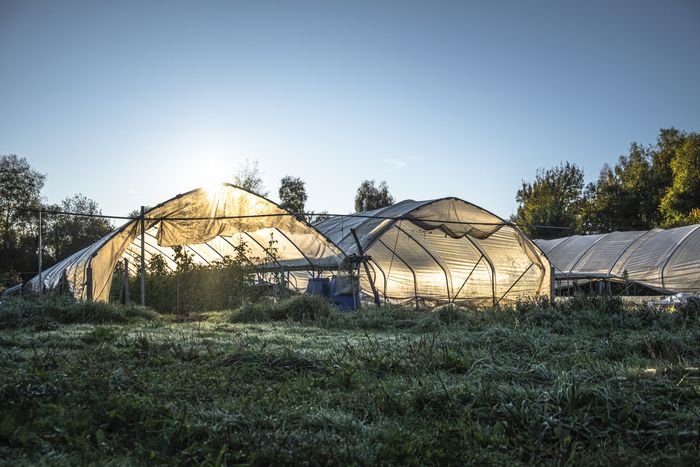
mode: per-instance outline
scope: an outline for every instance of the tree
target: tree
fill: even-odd
[[[381,181],[379,185],[375,186],[375,180],[364,180],[360,185],[357,190],[355,198],[355,211],[360,212],[373,210],[392,205],[394,203],[394,199],[390,192],[387,184],[385,181]]]
[[[685,140],[675,153],[670,163],[672,174],[672,181],[660,203],[660,210],[664,217],[664,227],[671,227],[700,223],[700,134],[695,133],[686,136]]]
[[[90,245],[114,229],[108,219],[98,217],[62,215],[49,215],[47,221],[46,238],[45,242],[47,253],[56,260],[62,259]],[[77,194],[62,201],[60,206],[52,206],[47,210],[60,210],[60,211],[98,216],[102,214],[97,202],[81,194]]]
[[[246,159],[239,167],[233,179],[234,185],[264,197],[268,196],[269,193],[265,189],[262,178],[262,173],[259,168],[259,162],[256,160],[251,162],[250,160]]]
[[[587,220],[587,231],[592,232],[607,232],[615,230],[645,230],[653,228],[658,220],[658,207],[659,201],[656,191],[656,185],[659,181],[654,178],[652,148],[646,149],[634,142],[630,147],[629,154],[625,156],[620,156],[616,165],[612,168],[606,164],[602,168],[597,182],[588,186],[586,193],[586,205],[583,209]]]
[[[17,236],[23,234],[33,223],[34,214],[17,210],[23,208],[38,208],[41,204],[40,193],[45,181],[45,175],[41,174],[33,169],[25,158],[21,158],[15,155],[2,155],[0,159],[0,234],[1,248],[9,248],[15,245],[17,241]]]
[[[33,169],[25,158],[21,158],[16,155],[2,155],[0,159],[0,277],[6,285],[13,285],[22,273],[22,278],[27,279],[33,275],[37,268],[36,257],[37,240],[36,231],[38,225],[36,212],[20,211],[21,208],[38,208],[41,204],[40,193],[45,181],[45,175],[41,174]]]
[[[305,204],[308,198],[305,187],[305,182],[300,178],[290,176],[286,176],[281,179],[281,184],[279,190],[280,205],[301,220],[305,220]]]
[[[522,187],[517,191],[516,199],[519,204],[516,216],[512,219],[522,225],[523,231],[533,238],[555,238],[567,234],[572,234],[580,231],[581,223],[579,215],[580,209],[583,199],[584,173],[576,164],[565,162],[556,167],[550,169],[537,171],[535,179],[532,183],[522,181]],[[535,225],[566,227],[571,229],[562,233],[562,230],[539,227]]]
[[[644,147],[637,143],[632,143],[628,155],[621,156],[614,167],[604,166],[596,183],[592,184],[587,188],[582,216],[587,220],[588,230],[592,232],[609,232],[615,230],[645,230],[657,227],[670,227],[684,225],[700,221],[697,213],[692,210],[700,207],[697,196],[693,194],[697,181],[694,177],[693,147],[699,135],[695,133],[686,133],[672,128],[660,130],[656,144]]]

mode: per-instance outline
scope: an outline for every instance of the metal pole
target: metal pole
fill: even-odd
[[[145,306],[145,210],[144,206],[141,206],[140,213],[141,240],[140,273],[140,302],[141,306]]]
[[[93,270],[91,266],[90,265],[87,269],[86,273],[87,275],[86,279],[87,289],[87,301],[92,302],[93,300]]]
[[[358,253],[363,259],[363,263],[369,284],[373,293],[375,304],[379,306],[381,302],[373,280],[366,260],[363,249],[358,237],[354,228],[351,228],[351,233],[355,241],[356,245],[358,249]],[[358,281],[359,279],[359,266],[358,268]],[[353,283],[353,289],[354,287],[354,281]]]
[[[43,292],[43,279],[42,275],[43,249],[42,226],[42,211],[43,210],[39,209],[38,218],[38,235],[39,239],[38,252],[38,261],[39,283],[39,294],[41,295]]]
[[[130,301],[129,292],[129,262],[127,258],[125,258],[124,261],[124,304],[128,305]]]

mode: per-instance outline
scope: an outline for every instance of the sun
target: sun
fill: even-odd
[[[220,174],[216,170],[212,170],[213,167],[219,167],[216,165],[201,163],[198,168],[194,169],[188,178],[191,180],[191,184],[194,187],[199,188],[206,192],[211,198],[215,198],[221,191],[224,182]]]

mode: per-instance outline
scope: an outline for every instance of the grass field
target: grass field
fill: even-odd
[[[590,303],[580,298],[561,306],[525,305],[506,310],[467,310],[445,307],[428,313],[389,307],[342,315],[315,301],[300,298],[276,305],[250,305],[240,310],[200,315],[198,322],[159,316],[144,309],[92,304],[13,302],[0,305],[0,462],[8,464],[206,464],[574,464],[597,465],[696,464],[700,456],[700,319],[693,309],[673,313],[622,309],[620,303]]]

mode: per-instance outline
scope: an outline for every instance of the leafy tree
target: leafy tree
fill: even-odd
[[[155,254],[148,260],[146,268],[149,274],[160,276],[164,276],[170,273],[166,261],[162,255]]]
[[[686,137],[683,143],[676,152],[670,163],[672,174],[672,182],[661,201],[660,210],[664,217],[664,227],[671,227],[696,223],[700,223],[700,134],[694,133]]]
[[[374,180],[364,180],[360,185],[357,190],[355,198],[355,211],[360,212],[373,210],[392,205],[394,203],[394,199],[390,192],[387,184],[385,181],[381,181],[377,187]]]
[[[697,198],[693,194],[693,146],[698,137],[698,133],[687,133],[672,128],[660,130],[656,144],[644,147],[635,142],[631,145],[628,155],[621,156],[614,167],[604,166],[596,183],[590,184],[586,191],[586,201],[582,215],[587,221],[588,230],[594,232],[607,232],[615,230],[644,230],[656,227],[669,227],[690,224],[699,220],[693,209],[700,207]]]
[[[286,176],[281,179],[281,184],[279,190],[280,205],[300,219],[305,219],[305,204],[308,198],[305,187],[305,183],[301,178],[289,176]]]
[[[0,274],[6,286],[14,285],[22,272],[22,276],[25,280],[33,275],[37,268],[36,259],[37,240],[36,231],[38,225],[36,213],[18,210],[21,208],[38,208],[41,204],[40,193],[45,181],[45,176],[32,168],[26,159],[13,155],[2,155],[0,159]]]
[[[15,155],[2,155],[0,159],[0,236],[1,248],[10,248],[16,245],[19,236],[32,228],[34,214],[17,210],[23,208],[38,208],[41,204],[40,193],[45,181],[45,176],[32,169],[26,158],[21,158]]]
[[[194,255],[186,250],[184,246],[179,245],[177,246],[173,246],[172,248],[174,252],[174,261],[177,266],[177,272],[189,271],[195,268]]]
[[[98,217],[62,215],[50,215],[47,221],[47,228],[45,244],[47,252],[57,260],[63,259],[71,254],[88,246],[113,230],[112,226],[108,219]],[[78,194],[63,200],[60,206],[52,206],[47,210],[59,210],[65,212],[93,215],[102,215],[98,203],[82,194]]]
[[[264,197],[268,196],[269,192],[265,190],[262,178],[262,173],[259,168],[259,162],[256,160],[251,162],[250,160],[246,159],[239,167],[237,172],[234,176],[234,185]]]
[[[602,168],[597,182],[588,186],[586,192],[586,205],[583,209],[587,222],[587,232],[608,232],[614,230],[644,230],[653,228],[657,221],[658,199],[656,195],[656,186],[651,151],[633,142],[630,148],[629,155],[620,157],[617,164],[612,168],[606,164]]]
[[[512,219],[523,225],[523,230],[533,238],[555,238],[563,235],[562,230],[539,227],[535,225],[566,227],[571,228],[564,234],[571,234],[579,231],[581,223],[579,214],[583,198],[584,176],[583,171],[575,164],[565,162],[556,167],[545,170],[538,170],[535,179],[532,183],[523,182],[516,195],[516,199],[519,204],[516,216]]]

